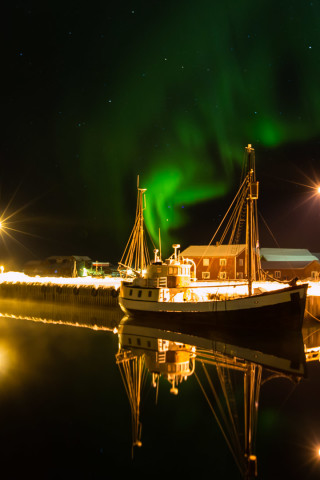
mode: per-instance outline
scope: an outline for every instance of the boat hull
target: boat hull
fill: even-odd
[[[282,328],[294,330],[300,330],[303,322],[308,285],[301,285],[256,295],[239,298],[216,301],[194,302],[169,302],[133,300],[120,295],[119,302],[121,309],[127,314],[133,316],[137,315],[141,316],[156,315],[169,320],[174,318],[194,322],[219,326],[237,328],[261,328],[269,330]]]

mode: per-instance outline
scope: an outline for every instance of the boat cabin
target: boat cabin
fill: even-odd
[[[178,250],[181,246],[175,243],[173,246],[174,250],[174,254],[163,263],[158,256],[158,251],[156,248],[154,251],[155,256],[153,261],[147,266],[146,273],[143,278],[137,278],[135,282],[136,285],[151,287],[175,288],[186,287],[190,285],[190,282],[194,275],[194,268],[195,270],[194,262],[188,259],[183,259],[180,255]]]

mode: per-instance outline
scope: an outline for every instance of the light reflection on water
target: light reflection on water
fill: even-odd
[[[201,388],[208,371],[218,370],[207,362],[208,345],[215,345],[215,357],[210,356],[210,362],[219,360],[220,376],[232,375],[234,395],[229,407],[233,413],[237,407],[241,413],[234,421],[240,424],[243,405],[243,359],[237,361],[231,356],[240,353],[245,360],[263,362],[255,449],[258,459],[258,478],[319,478],[319,465],[320,423],[318,406],[320,378],[319,360],[312,357],[306,364],[307,376],[299,380],[304,366],[303,343],[315,348],[320,346],[320,336],[317,324],[309,322],[303,328],[303,338],[278,339],[254,338],[247,335],[227,336],[207,331],[201,334],[194,328],[188,331],[181,329],[175,337],[168,334],[168,327],[161,335],[163,340],[191,345],[191,338],[197,336],[195,374],[186,375],[186,380],[177,383],[179,395],[171,395],[172,385],[163,376],[153,389],[151,375],[145,367],[152,365],[153,357],[144,364],[145,385],[141,392],[139,417],[142,427],[141,437],[142,447],[134,449],[133,460],[131,455],[133,426],[128,398],[116,361],[117,353],[127,349],[129,338],[143,338],[147,341],[154,337],[158,343],[160,325],[149,322],[147,335],[143,325],[125,319],[118,309],[73,308],[65,306],[9,301],[2,301],[0,324],[0,428],[2,466],[11,470],[9,478],[30,472],[36,478],[112,478],[111,471],[116,467],[125,474],[136,474],[143,478],[149,478],[150,474],[204,478],[210,472],[217,478],[242,478],[228,446],[228,440],[217,426],[220,419],[215,417]],[[239,369],[221,369],[221,361],[225,357]],[[143,344],[135,347],[136,358],[142,355]],[[243,442],[243,429],[239,428],[241,442]],[[220,401],[221,394],[214,383]],[[201,367],[200,356],[206,368]],[[281,371],[275,368],[275,359]],[[113,333],[118,326],[118,334]],[[278,467],[279,456],[282,460]]]

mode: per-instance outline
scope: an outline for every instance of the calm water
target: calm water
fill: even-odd
[[[95,479],[116,478],[120,475],[135,474],[141,478],[219,478],[241,479],[240,474],[194,375],[180,385],[178,396],[170,394],[170,384],[164,380],[160,382],[158,397],[148,377],[141,400],[142,447],[135,449],[133,460],[131,456],[131,410],[115,357],[118,350],[118,335],[111,331],[122,317],[118,312],[85,310],[75,311],[68,307],[61,308],[9,302],[2,307],[0,322],[0,433],[2,478],[13,479],[30,476],[34,479]],[[320,366],[318,361],[307,362],[307,377],[296,383],[282,377],[275,378],[261,385],[256,444],[258,460],[258,479],[320,479],[320,461],[316,455],[320,445]],[[103,329],[93,330],[87,326],[100,325]]]

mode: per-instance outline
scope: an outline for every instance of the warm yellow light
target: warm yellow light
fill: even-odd
[[[318,186],[317,189],[318,194],[320,194],[320,186]]]

